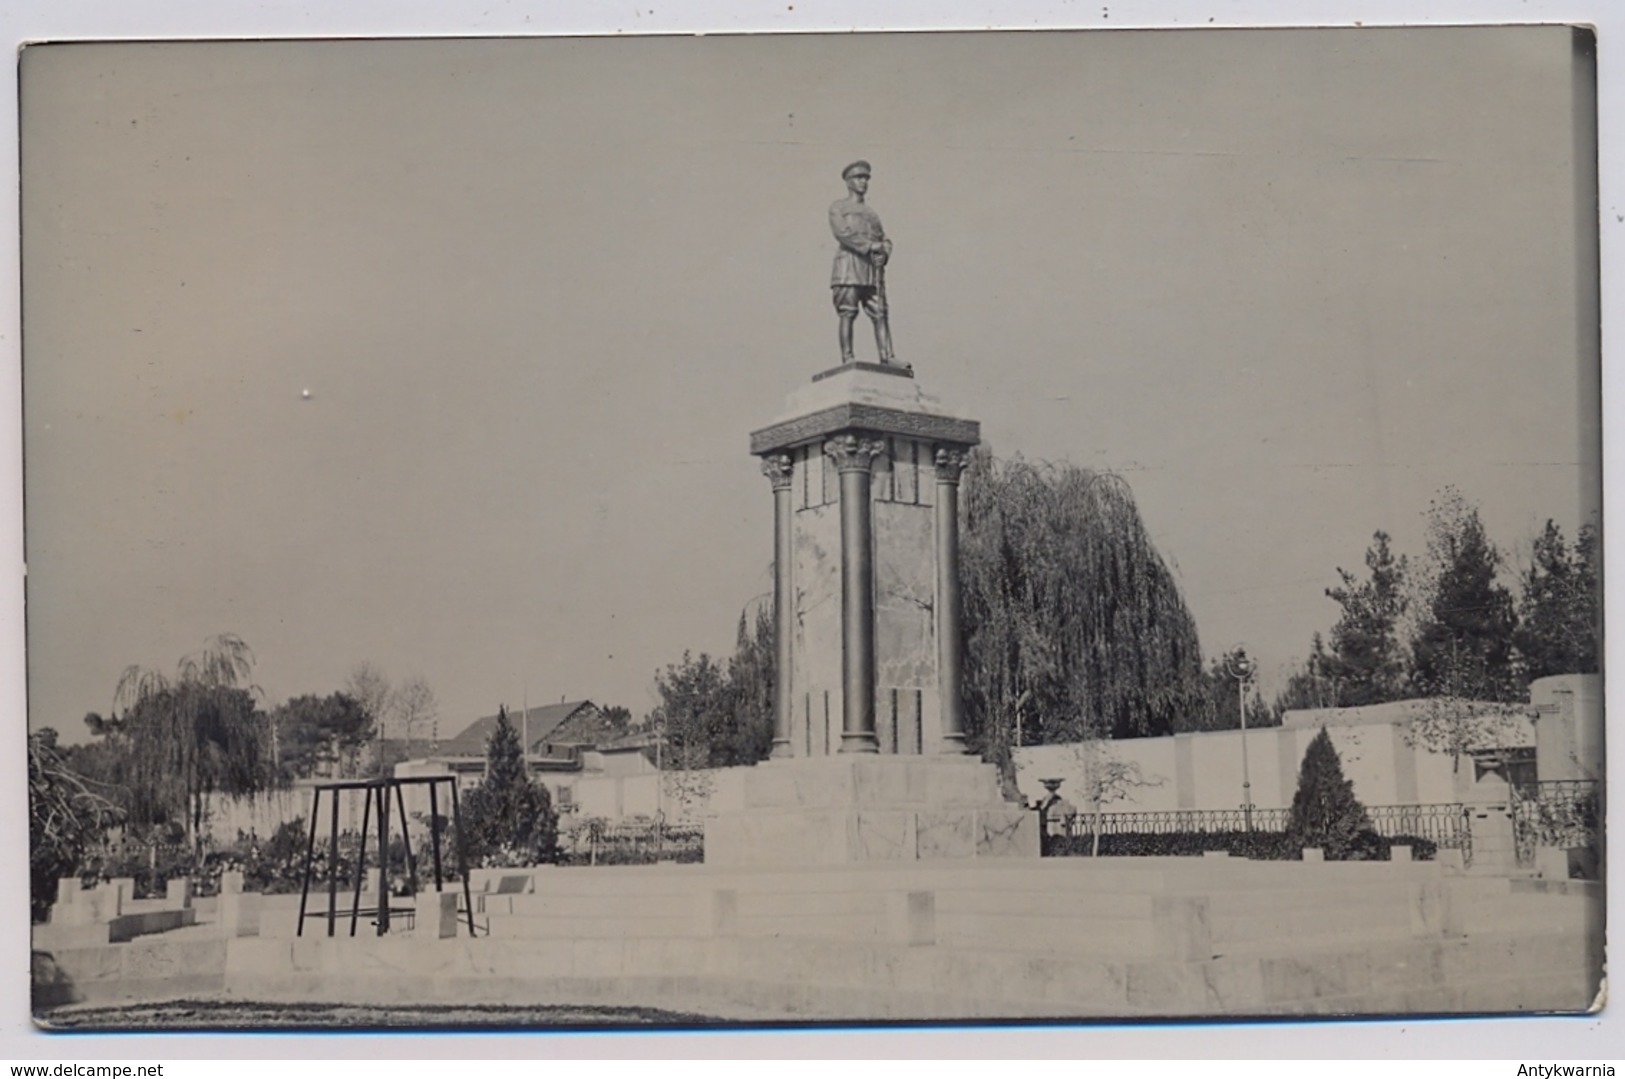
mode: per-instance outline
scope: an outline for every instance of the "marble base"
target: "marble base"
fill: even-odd
[[[783,867],[990,857],[1037,858],[1040,850],[1037,814],[1000,799],[995,767],[972,758],[901,756],[832,757],[764,761],[746,776],[743,811],[723,814],[706,822],[705,860],[708,865],[735,867]]]

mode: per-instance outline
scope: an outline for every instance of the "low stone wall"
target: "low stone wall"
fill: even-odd
[[[487,934],[441,938],[424,928],[385,936],[292,937],[292,909],[265,910],[266,935],[209,939],[210,924],[120,945],[66,949],[36,961],[36,1008],[68,1001],[153,1000],[211,993],[259,1001],[638,1004],[734,1019],[865,1019],[1044,1018],[1582,1011],[1592,1006],[1602,977],[1602,895],[1595,885],[1462,875],[1432,863],[1258,863],[1232,859],[1067,860],[998,865],[945,863],[771,872],[668,866],[535,870],[536,891],[476,899]],[[42,961],[59,975],[41,980]]]

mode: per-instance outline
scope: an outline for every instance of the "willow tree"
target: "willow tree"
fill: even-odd
[[[207,800],[216,790],[236,798],[252,795],[270,786],[274,777],[269,721],[255,705],[255,689],[248,684],[254,662],[251,650],[237,635],[223,634],[210,639],[202,650],[183,656],[172,677],[137,665],[125,668],[113,698],[120,738],[126,751],[135,821],[157,823],[182,818],[189,846],[199,849]]]
[[[1005,764],[1011,744],[1159,735],[1175,730],[1175,718],[1201,698],[1202,663],[1195,625],[1169,569],[1150,541],[1126,483],[1116,476],[1071,466],[995,459],[983,448],[975,453],[964,481],[961,567],[964,601],[966,726],[972,743],[991,759]]]
[[[28,734],[27,749],[30,838],[31,909],[34,920],[43,920],[53,900],[58,879],[81,872],[88,852],[122,817],[108,786],[81,774],[65,761],[54,728],[45,728]]]

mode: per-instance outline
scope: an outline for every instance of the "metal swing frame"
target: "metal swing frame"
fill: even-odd
[[[400,828],[408,874],[414,896],[418,890],[417,865],[412,852],[403,790],[408,786],[428,786],[430,808],[429,826],[436,893],[444,891],[438,790],[442,782],[449,787],[456,868],[461,879],[469,936],[476,936],[456,780],[452,775],[417,777],[391,777],[320,782],[314,786],[296,936],[302,936],[307,918],[326,918],[328,937],[336,936],[339,917],[337,864],[340,796],[345,791],[364,791],[365,800],[349,918],[349,935],[354,937],[361,916],[374,917],[378,936],[388,933],[392,914],[415,917],[415,906],[391,906],[389,889],[390,796],[399,810]],[[324,792],[329,795],[329,866],[326,911],[308,909],[318,826]],[[379,857],[377,905],[364,908],[360,904],[374,803],[377,807],[377,837]]]

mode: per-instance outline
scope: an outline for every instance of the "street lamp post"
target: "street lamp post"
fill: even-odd
[[[1246,688],[1256,672],[1256,662],[1246,654],[1244,646],[1238,646],[1226,660],[1226,672],[1237,681],[1243,765],[1243,808],[1245,829],[1250,833],[1252,829],[1252,811],[1253,805],[1250,789],[1250,776],[1246,734],[1247,730]]]

